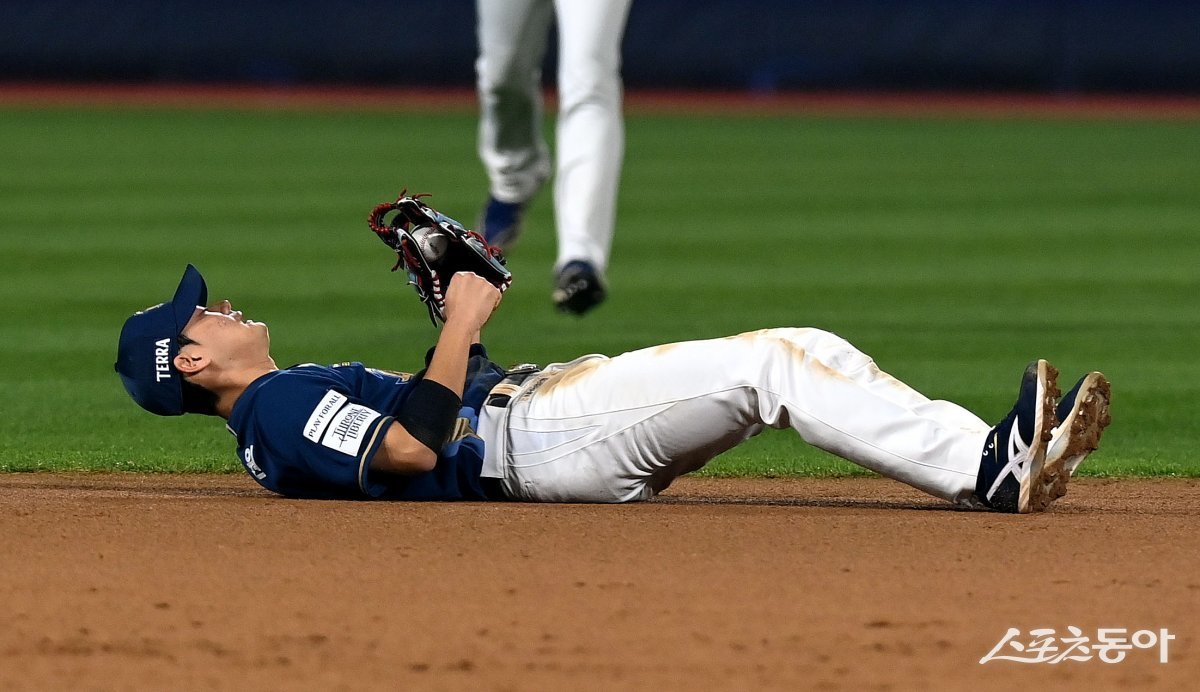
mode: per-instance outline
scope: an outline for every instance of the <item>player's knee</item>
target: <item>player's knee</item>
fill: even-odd
[[[598,72],[599,67],[587,70],[576,70],[560,73],[558,87],[561,108],[568,109],[584,104],[596,104],[615,107],[620,101],[621,87],[619,76],[615,73]]]
[[[810,360],[842,373],[851,373],[867,367],[875,367],[874,361],[841,336],[823,329],[807,327],[765,330],[763,338],[768,344],[767,348],[774,349],[773,361],[777,362],[800,363]]]
[[[477,88],[481,93],[498,95],[514,93],[524,95],[535,90],[540,90],[540,82],[541,72],[539,67],[501,59],[476,60],[476,72]]]
[[[832,339],[841,339],[835,335],[822,329],[812,327],[781,327],[767,329],[749,333],[769,347],[790,351],[796,348],[808,350]]]

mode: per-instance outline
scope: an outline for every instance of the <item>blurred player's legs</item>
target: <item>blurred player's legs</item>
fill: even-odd
[[[583,314],[605,300],[605,280],[614,230],[617,193],[624,148],[620,48],[631,0],[477,0],[480,55],[476,64],[481,113],[478,148],[489,177],[489,196],[477,228],[489,242],[510,250],[519,235],[525,207],[552,173],[548,148],[542,136],[541,64],[544,56],[550,19],[556,15],[559,35],[558,93],[559,107],[556,130],[556,162],[554,203],[557,243],[553,299],[560,311]]]
[[[553,3],[549,0],[477,0],[479,55],[476,65],[480,112],[478,153],[488,173],[491,197],[503,203],[524,204],[535,194],[550,176],[551,164],[548,147],[542,135],[542,118],[541,65],[547,44],[550,21],[553,17]]]
[[[569,261],[589,262],[602,277],[607,269],[614,228],[617,193],[624,148],[620,51],[630,0],[555,0],[559,37],[559,58],[558,77],[559,111],[556,129],[556,168],[554,188],[555,214],[558,239],[556,270],[561,270]]]
[[[614,502],[647,499],[677,478],[768,427],[792,427],[809,443],[951,502],[965,500],[974,492],[981,450],[991,426],[960,406],[946,401],[933,401],[877,368],[871,359],[838,336],[816,329],[771,329],[720,339],[665,345],[608,358],[597,356],[577,361],[560,374],[530,386],[528,394],[516,397],[508,409],[508,433],[502,444],[488,444],[504,457],[506,489],[515,497],[528,500]]]

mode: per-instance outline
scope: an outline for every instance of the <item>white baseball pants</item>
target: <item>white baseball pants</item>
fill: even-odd
[[[556,131],[556,178],[554,186],[554,209],[558,240],[557,269],[570,260],[589,260],[602,274],[607,267],[614,229],[617,192],[624,148],[620,70],[620,46],[631,0],[477,0],[479,54],[476,67],[481,114],[478,142],[479,155],[488,173],[492,197],[512,203],[529,201],[551,175],[550,153],[542,134],[541,66],[547,44],[550,19],[556,15],[559,38],[558,95],[559,107]]]
[[[833,333],[811,328],[767,329],[721,339],[676,343],[631,352],[612,358],[596,355],[553,366],[526,382],[507,408],[484,407],[479,430],[487,445],[486,475],[501,477],[506,491],[513,499],[548,502],[620,502],[646,500],[667,487],[678,476],[700,468],[712,458],[765,429],[792,426],[807,442],[879,473],[950,501],[964,501],[974,490],[981,451],[991,426],[953,402],[931,400],[878,368],[873,360]]]

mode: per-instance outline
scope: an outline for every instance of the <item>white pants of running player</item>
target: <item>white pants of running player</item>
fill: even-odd
[[[620,46],[631,0],[477,0],[479,55],[476,66],[481,113],[478,144],[479,155],[489,175],[491,195],[499,200],[512,203],[529,201],[549,177],[551,170],[549,151],[542,134],[541,67],[549,35],[549,23],[556,14],[559,39],[558,93],[559,103],[556,137],[556,178],[554,188],[554,209],[558,238],[557,268],[572,260],[589,260],[603,273],[607,266],[614,228],[616,200],[624,147],[624,131],[621,111]]]
[[[550,375],[530,379],[506,409],[487,408],[481,431],[507,429],[501,440],[484,438],[508,494],[518,500],[556,502],[622,502],[649,499],[679,476],[699,468],[712,458],[768,427],[792,427],[809,443],[882,474],[953,502],[964,500],[973,492],[982,448],[991,426],[953,402],[931,400],[878,368],[871,359],[840,337],[818,329],[787,328],[764,330],[721,339],[671,344],[627,353],[616,357],[590,356],[546,368]]]

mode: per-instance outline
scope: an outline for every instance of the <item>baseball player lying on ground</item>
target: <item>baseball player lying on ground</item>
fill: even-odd
[[[954,402],[931,400],[878,368],[873,360],[836,335],[811,327],[770,329],[723,338],[658,346],[615,356],[587,355],[566,363],[504,370],[489,360],[478,336],[500,301],[503,290],[475,273],[455,273],[445,290],[436,289],[444,325],[422,371],[412,375],[373,369],[358,363],[329,366],[305,364],[279,370],[270,355],[268,326],[247,319],[226,300],[207,307],[207,287],[199,272],[189,265],[171,301],[131,315],[121,332],[116,370],[137,404],[156,414],[202,413],[226,418],[245,469],[265,488],[292,497],[573,502],[624,502],[650,499],[682,476],[767,427],[791,427],[808,443],[948,501],[1008,512],[1039,512],[1063,494],[1072,472],[1097,443],[1108,420],[1109,384],[1099,372],[1089,373],[1059,401],[1055,368],[1040,359],[1025,370],[1013,410],[993,427]]]

